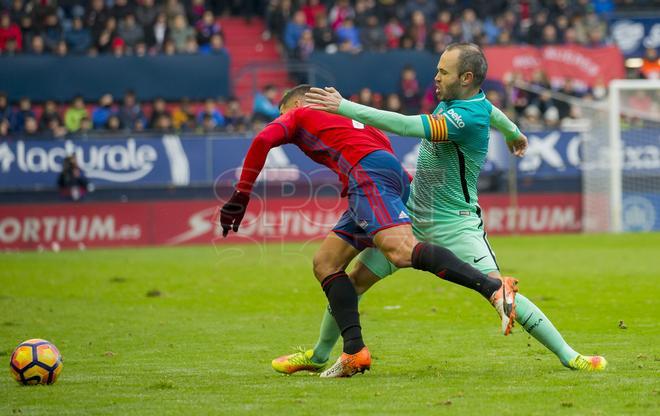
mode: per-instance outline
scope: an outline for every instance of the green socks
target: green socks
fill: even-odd
[[[325,310],[321,324],[319,337],[314,348],[314,353],[311,359],[314,363],[320,364],[324,363],[329,359],[331,351],[341,335],[340,330],[334,318],[330,312],[330,307],[328,306]],[[361,298],[361,294],[358,298],[358,303]]]
[[[579,354],[575,351],[566,343],[561,335],[550,321],[537,306],[524,296],[516,293],[517,322],[531,335],[556,355],[565,367],[574,358]],[[332,350],[337,341],[340,337],[340,331],[333,316],[331,314],[328,307],[326,308],[321,325],[319,338],[314,348],[314,354],[311,360],[318,364],[325,363],[329,358]]]
[[[567,366],[569,361],[576,357],[579,354],[568,345],[548,318],[544,315],[542,311],[528,299],[520,294],[516,294],[516,304],[517,316],[516,321],[532,336],[555,354],[559,358],[563,365]]]

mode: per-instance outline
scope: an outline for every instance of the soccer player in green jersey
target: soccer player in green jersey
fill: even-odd
[[[334,88],[319,89],[314,87],[307,95],[307,102],[319,109],[339,114],[369,125],[404,136],[424,138],[420,148],[416,174],[412,183],[408,206],[416,238],[450,249],[461,259],[491,277],[501,278],[496,258],[487,240],[477,196],[477,180],[488,151],[489,132],[491,123],[504,133],[509,148],[514,155],[523,156],[527,143],[526,138],[511,121],[488,101],[480,87],[487,72],[487,62],[480,48],[472,43],[451,44],[441,56],[436,77],[436,94],[440,102],[433,114],[409,116],[378,110],[344,100]],[[517,310],[516,319],[526,331],[553,352],[565,367],[578,370],[602,370],[608,365],[604,357],[581,355],[570,347],[543,312],[527,298],[518,293],[514,298]],[[332,349],[339,337],[339,330],[330,312],[326,310],[321,326],[320,336],[314,349],[295,353],[272,360],[273,369],[289,374],[301,370],[319,371],[325,367]],[[350,275],[359,296],[381,279],[393,273],[397,270],[378,249],[370,248],[361,253],[358,262]],[[511,324],[503,321],[503,331],[506,336],[510,332]]]

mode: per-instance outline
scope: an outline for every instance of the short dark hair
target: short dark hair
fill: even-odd
[[[290,101],[297,98],[305,95],[312,87],[311,85],[307,84],[301,84],[286,91],[284,95],[281,100],[278,108],[280,109]]]
[[[488,68],[488,64],[482,49],[477,44],[466,42],[459,42],[448,45],[445,51],[456,49],[460,50],[458,68],[459,76],[467,72],[472,72],[476,84],[480,86],[485,80]]]

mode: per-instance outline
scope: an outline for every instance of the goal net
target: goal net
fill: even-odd
[[[590,122],[589,128],[583,133],[582,156],[583,227],[586,232],[632,232],[660,230],[660,80],[613,80],[609,86],[609,98],[605,106],[585,105],[583,113]]]

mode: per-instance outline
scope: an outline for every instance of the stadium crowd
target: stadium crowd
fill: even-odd
[[[104,54],[143,56],[151,54],[229,54],[224,45],[224,34],[218,16],[229,14],[247,16],[263,14],[267,29],[263,34],[264,39],[274,38],[279,41],[284,55],[290,59],[303,61],[314,51],[336,52],[384,51],[397,48],[423,50],[441,53],[450,42],[467,41],[485,45],[529,44],[534,45],[573,44],[598,47],[610,43],[605,16],[616,8],[652,4],[654,0],[514,0],[270,0],[266,1],[180,0],[0,0],[0,60],[21,54],[91,55]],[[33,106],[29,99],[0,94],[0,136],[17,135],[61,137],[99,132],[133,131],[236,132],[250,131],[277,116],[277,100],[281,92],[270,86],[255,96],[253,114],[243,114],[237,98],[191,102],[183,97],[178,103],[167,103],[162,99],[141,103],[134,92],[128,90],[118,103],[109,93],[93,104],[76,97],[67,103],[46,102]],[[581,90],[569,79],[559,91],[564,100],[520,88],[515,73],[509,80],[489,87],[489,97],[494,104],[504,109],[527,130],[581,126],[579,108],[570,105],[570,97],[601,100],[608,94],[604,84]],[[384,96],[365,88],[353,98],[363,103],[408,114],[433,110],[435,99],[431,80],[418,81],[414,68],[408,67],[401,72],[398,92]],[[655,49],[649,49],[638,76],[658,76],[660,69]],[[551,88],[544,74],[539,71],[532,80],[532,86]]]

